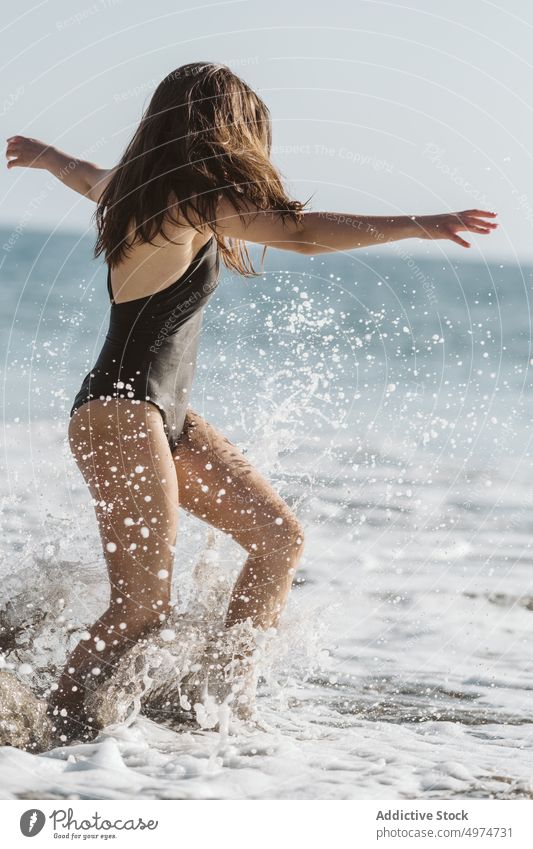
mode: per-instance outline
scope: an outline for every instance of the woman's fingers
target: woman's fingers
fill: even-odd
[[[20,148],[15,145],[9,144],[6,151],[7,165],[8,168],[23,164],[23,153]]]
[[[477,218],[497,218],[497,213],[491,211],[487,211],[475,209],[469,209],[471,210],[465,210],[455,214],[460,218],[462,219],[472,217]]]
[[[487,229],[492,230],[496,229],[498,227],[498,223],[484,220],[479,218],[473,218],[467,220],[470,225],[475,226],[481,226]]]
[[[470,221],[474,223],[481,224],[488,227],[494,228],[498,227],[498,223],[493,221],[486,221],[483,217],[479,216],[466,216],[465,220]]]
[[[495,230],[498,226],[497,222],[488,221],[476,214],[470,213],[463,213],[456,216],[459,222],[459,229],[464,229],[469,231],[487,234]]]
[[[20,154],[21,149],[19,145],[15,142],[8,141],[8,144],[6,150],[6,156],[8,159],[12,159]]]
[[[468,210],[463,212],[456,214],[448,232],[449,239],[464,248],[470,248],[471,244],[460,236],[457,231],[462,230],[483,235],[489,234],[498,227],[497,223],[486,218],[492,218],[496,217],[496,213],[482,210]]]
[[[476,210],[469,210],[461,214],[470,215],[478,217],[480,216],[485,217],[491,217],[493,218],[497,216],[497,213],[489,211],[474,209]]]
[[[462,238],[455,232],[451,232],[448,238],[459,245],[466,248],[470,248],[471,244]]]
[[[469,232],[473,232],[483,234],[490,234],[493,230],[486,227],[471,225],[467,228]]]

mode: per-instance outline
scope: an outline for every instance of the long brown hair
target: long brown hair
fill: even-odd
[[[306,205],[287,196],[279,173],[270,160],[271,142],[271,124],[269,110],[255,92],[225,65],[201,62],[184,65],[166,76],[156,89],[136,131],[99,201],[95,215],[97,230],[95,257],[103,254],[110,266],[118,265],[136,242],[151,243],[158,235],[171,242],[164,230],[165,222],[177,223],[177,216],[199,231],[202,225],[216,223],[218,201],[224,196],[231,201],[237,212],[242,215],[246,201],[262,210],[276,212],[298,222]],[[222,237],[215,233],[223,262],[227,267],[247,276],[256,274],[244,242]]]

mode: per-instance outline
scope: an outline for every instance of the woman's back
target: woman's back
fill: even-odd
[[[213,235],[205,225],[196,230],[186,222],[175,225],[165,224],[165,238],[162,234],[155,237],[151,243],[136,241],[118,265],[112,268],[110,279],[114,302],[118,304],[149,296],[161,291],[184,275],[196,256]],[[133,237],[133,228],[129,231]]]

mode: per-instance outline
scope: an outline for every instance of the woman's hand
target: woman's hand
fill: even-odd
[[[27,167],[45,169],[48,167],[47,159],[49,154],[53,149],[45,143],[36,139],[17,135],[7,139],[7,146],[6,153],[8,169],[15,167]]]
[[[482,234],[490,234],[499,224],[486,218],[492,219],[496,217],[496,213],[474,209],[457,213],[423,216],[412,218],[418,228],[417,237],[427,239],[448,239],[465,248],[471,247],[470,243],[458,235],[459,230]]]

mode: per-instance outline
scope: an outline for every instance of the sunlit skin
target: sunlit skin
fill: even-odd
[[[71,654],[50,701],[51,709],[62,712],[62,731],[68,736],[81,736],[87,718],[83,711],[85,692],[108,676],[125,650],[163,626],[170,612],[172,571],[178,532],[178,506],[233,537],[248,555],[233,589],[226,616],[227,627],[249,620],[256,628],[276,627],[303,551],[303,530],[289,506],[232,443],[190,409],[179,446],[172,454],[158,409],[149,403],[118,399],[108,402],[93,399],[76,410],[69,423],[69,440],[73,456],[93,498],[109,577],[108,606]],[[228,201],[220,200],[216,222],[200,222],[199,230],[180,226],[178,244],[155,239],[155,244],[137,244],[113,274],[114,299],[119,303],[153,294],[181,276],[214,230],[222,236],[309,255],[367,247],[409,238],[448,240],[467,249],[471,245],[460,233],[489,234],[496,228],[495,213],[477,209],[433,215],[365,216],[331,212],[304,212],[298,224],[247,204],[244,215],[239,215]],[[75,158],[37,140],[15,135],[7,142],[7,168],[25,167],[46,169],[70,188],[97,203],[113,171]]]

